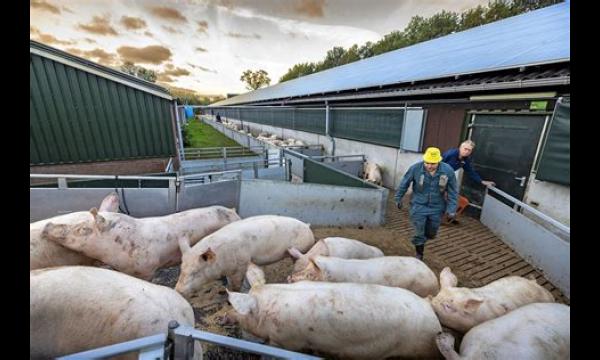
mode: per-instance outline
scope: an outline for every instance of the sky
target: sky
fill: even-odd
[[[355,44],[362,45],[368,41],[375,42],[391,31],[402,30],[414,15],[427,17],[443,10],[460,12],[478,5],[486,5],[489,0],[186,0],[157,1],[153,0],[30,0],[30,38],[48,45],[108,66],[117,67],[126,60],[157,72],[159,84],[194,90],[199,94],[210,95],[240,94],[248,91],[239,76],[246,70],[263,69],[268,72],[272,85],[296,63],[321,61],[328,50],[335,46],[349,47]]]

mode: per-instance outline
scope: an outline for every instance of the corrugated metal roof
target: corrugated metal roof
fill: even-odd
[[[390,52],[254,91],[215,103],[214,106],[241,104],[273,99],[279,99],[325,93],[441,78],[456,75],[478,73],[518,67],[570,61],[570,4],[566,2],[537,10]]]
[[[156,84],[125,73],[96,63],[60,50],[30,39],[30,53],[38,55],[88,72],[108,79],[167,99],[172,100],[168,90]]]

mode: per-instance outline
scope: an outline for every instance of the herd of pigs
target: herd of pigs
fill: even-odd
[[[270,134],[267,132],[262,132],[257,135],[257,139],[268,143],[275,146],[303,146],[307,145],[303,141],[291,138],[289,138],[284,140],[274,134]],[[370,162],[365,162],[363,169],[363,177],[366,181],[374,183],[382,187],[382,169],[378,164]],[[239,128],[239,125],[232,121],[223,118],[222,122],[225,127],[249,136],[253,136],[252,133],[247,132],[244,130]]]
[[[237,322],[241,328],[272,345],[294,351],[313,352],[326,356],[368,359],[395,357],[413,358],[480,359],[568,359],[570,355],[570,306],[555,303],[552,294],[532,280],[516,276],[505,277],[480,288],[462,288],[449,268],[444,268],[438,276],[423,262],[411,257],[387,256],[379,249],[356,240],[334,237],[316,240],[309,225],[291,217],[268,215],[240,218],[234,209],[217,206],[193,209],[165,216],[138,219],[118,212],[118,196],[110,193],[97,209],[71,213],[32,223],[30,229],[30,359],[44,359],[74,353],[164,332],[170,319],[192,327],[195,323],[193,308],[188,301],[203,285],[226,277],[228,300],[233,308],[225,320]],[[290,255],[296,262],[286,283],[267,284],[260,266],[274,263]],[[181,273],[174,289],[149,282],[156,270],[181,263]],[[442,325],[464,335],[457,353],[454,338]],[[202,345],[195,341],[195,359],[202,358]],[[248,293],[239,291],[250,286]]]
[[[303,141],[291,138],[283,139],[274,134],[270,134],[267,132],[260,132],[256,137],[257,139],[268,143],[275,146],[304,146],[306,145]],[[243,129],[240,129],[240,126],[234,122],[223,118],[222,122],[224,126],[230,129],[252,137],[252,133],[248,132]]]

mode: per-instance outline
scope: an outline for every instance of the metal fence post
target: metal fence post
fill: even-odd
[[[58,188],[60,189],[64,189],[68,188],[68,187],[67,183],[66,178],[62,177],[60,178],[58,178]]]
[[[175,330],[180,326],[177,321],[174,320],[169,322],[168,329],[168,338],[172,345],[171,346],[169,359],[176,360],[189,360],[193,358],[194,352],[194,340],[191,335],[189,336],[184,336],[176,334]]]

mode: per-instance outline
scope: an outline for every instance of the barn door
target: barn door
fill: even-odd
[[[487,114],[472,114],[470,126],[470,139],[477,143],[472,156],[472,162],[476,170],[484,180],[494,181],[499,189],[520,200],[523,199],[543,128],[547,115]],[[474,183],[465,173],[463,177],[462,192],[473,203],[481,205],[485,187]]]

